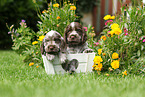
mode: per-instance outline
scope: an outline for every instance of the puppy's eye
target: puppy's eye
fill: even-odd
[[[54,39],[55,42],[59,42],[62,41],[58,38]]]

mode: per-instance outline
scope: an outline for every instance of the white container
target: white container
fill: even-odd
[[[92,67],[94,63],[93,60],[95,56],[95,53],[81,53],[77,54],[68,54],[67,56],[68,60],[77,59],[79,63],[78,67],[76,71],[76,73],[85,72],[92,72]],[[66,73],[65,71],[60,64],[60,60],[57,58],[56,58],[51,62],[47,60],[46,56],[42,55],[44,65],[46,73],[49,74],[62,74]]]

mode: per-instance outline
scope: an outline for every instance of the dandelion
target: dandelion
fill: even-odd
[[[119,25],[117,23],[113,23],[111,26],[111,29],[119,28]]]
[[[102,51],[102,49],[98,49],[98,54],[101,55]]]
[[[117,54],[116,52],[112,54],[112,58],[115,59],[119,58],[118,52]]]
[[[112,68],[116,69],[119,68],[119,61],[117,60],[113,61],[111,64]]]
[[[59,7],[59,4],[57,3],[52,5],[54,6],[52,7]]]
[[[40,38],[37,40],[42,41],[43,41],[43,40],[45,36],[43,35],[38,37]]]
[[[104,61],[102,60],[101,56],[95,56],[94,61],[94,63],[98,64]]]
[[[70,10],[76,10],[76,6],[72,5],[71,7],[70,5]]]
[[[39,41],[35,41],[31,43],[34,45],[38,43],[38,42]]]
[[[58,19],[56,20],[61,19],[58,15],[56,19]]]
[[[28,64],[30,65],[28,66],[31,66],[35,64],[32,62]]]
[[[105,41],[106,40],[106,36],[104,34],[103,37],[102,35],[100,39],[103,39]]]
[[[104,18],[104,20],[109,20],[111,17],[111,15],[106,15]]]

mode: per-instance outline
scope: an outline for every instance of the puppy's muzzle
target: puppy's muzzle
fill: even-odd
[[[55,53],[59,52],[59,48],[54,45],[50,45],[49,47],[48,45],[48,53]]]

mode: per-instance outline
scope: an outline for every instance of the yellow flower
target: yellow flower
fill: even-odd
[[[127,71],[125,70],[126,71],[122,72],[123,75],[127,75]]]
[[[38,43],[38,42],[39,41],[35,41],[31,43],[34,45]]]
[[[108,34],[112,35],[111,36],[112,38],[114,33],[115,34],[113,30],[111,30]]]
[[[101,71],[102,67],[102,63],[98,63],[100,64],[96,65],[95,70],[100,71]]]
[[[38,53],[39,52],[36,52],[36,56]]]
[[[115,19],[115,16],[111,16],[110,19]]]
[[[104,18],[104,20],[107,20],[111,18],[111,15],[106,15]]]
[[[98,54],[101,55],[102,49],[98,49]]]
[[[113,60],[114,59],[120,58],[119,57],[118,53],[113,53],[112,56]]]
[[[36,66],[37,69],[39,66]]]
[[[76,6],[72,5],[71,7],[70,5],[70,10],[76,10]]]
[[[117,23],[113,23],[111,26],[111,29],[119,28],[119,25]]]
[[[37,40],[42,41],[43,41],[43,40],[45,36],[43,35],[38,37],[40,38]]]
[[[114,28],[113,31],[116,35],[118,35],[123,32],[119,29],[121,28]]]
[[[95,64],[98,64],[103,61],[101,57],[102,56],[95,56],[94,60],[93,60]]]
[[[103,37],[102,35],[100,39],[103,39],[105,41],[106,40],[106,36],[104,34]]]
[[[112,68],[116,69],[119,68],[119,61],[117,60],[113,61],[111,64]]]
[[[54,6],[52,7],[59,7],[59,4],[57,3],[52,5]]]
[[[35,64],[32,62],[28,64],[30,65],[28,66],[31,66]]]
[[[56,19],[58,19],[56,20],[61,19],[58,15]]]
[[[104,75],[109,76],[109,74],[107,73]]]

